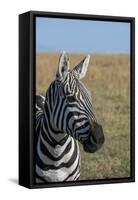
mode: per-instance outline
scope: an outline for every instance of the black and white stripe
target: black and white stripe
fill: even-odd
[[[80,155],[78,143],[77,141],[81,142],[86,152],[90,152],[92,153],[98,150],[102,145],[104,141],[104,137],[102,127],[98,122],[93,111],[91,100],[89,93],[85,87],[79,80],[84,77],[86,73],[89,60],[89,56],[82,60],[80,64],[75,67],[72,71],[69,71],[69,60],[67,55],[65,52],[60,56],[59,64],[55,80],[51,84],[46,93],[45,98],[41,96],[36,97],[36,138],[35,142],[36,146],[35,152],[36,156],[36,182],[53,182],[70,181],[74,181],[78,179],[80,175]]]

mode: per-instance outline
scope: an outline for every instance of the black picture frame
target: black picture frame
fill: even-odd
[[[19,15],[19,184],[28,188],[38,188],[66,186],[90,185],[97,184],[122,183],[135,181],[135,18],[133,17],[110,16],[96,15],[81,14],[67,13],[43,12],[35,11],[30,11]],[[36,184],[34,182],[34,157],[33,153],[34,147],[34,140],[35,108],[35,66],[36,62],[35,49],[35,17],[41,16],[53,18],[76,19],[108,21],[123,22],[129,22],[131,25],[131,31],[130,35],[131,39],[131,53],[130,57],[131,65],[131,69],[130,73],[131,77],[131,98],[130,102],[131,106],[131,176],[126,178],[119,178],[96,180],[89,181],[91,180],[72,182],[61,183]]]

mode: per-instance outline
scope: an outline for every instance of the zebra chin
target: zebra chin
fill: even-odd
[[[104,143],[105,139],[103,131],[102,126],[97,124],[96,127],[89,130],[89,134],[88,139],[83,142],[83,148],[85,152],[93,153],[97,151],[101,148]]]

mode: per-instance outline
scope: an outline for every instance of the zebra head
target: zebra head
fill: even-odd
[[[54,96],[52,102],[52,120],[56,129],[65,132],[82,143],[83,147],[86,152],[90,152],[92,153],[96,151],[101,147],[104,142],[104,137],[103,130],[101,125],[98,121],[94,113],[90,94],[82,82],[80,81],[86,74],[90,58],[90,54],[86,57],[76,66],[75,66],[73,70],[69,70],[69,59],[67,53],[63,52],[60,58],[55,81],[53,82],[51,86],[54,85]]]

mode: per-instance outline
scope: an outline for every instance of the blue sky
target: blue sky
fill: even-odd
[[[67,52],[82,53],[80,52],[93,53],[130,53],[130,23],[122,22],[116,22],[98,21],[86,20],[64,19],[52,18],[40,17],[36,17],[36,51],[40,51],[61,52],[64,50]]]

